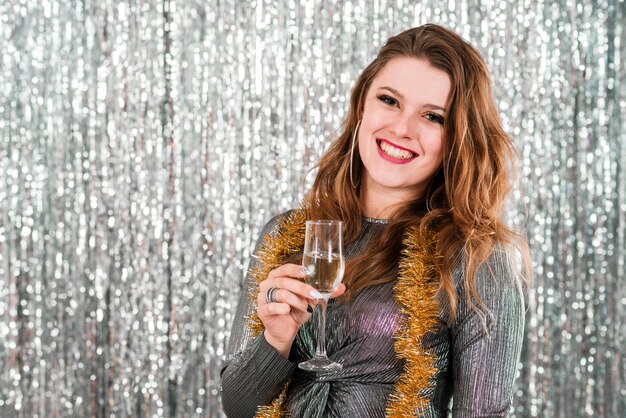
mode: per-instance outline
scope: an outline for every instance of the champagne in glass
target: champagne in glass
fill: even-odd
[[[306,281],[324,296],[316,301],[320,310],[318,318],[318,336],[315,356],[309,360],[298,365],[300,368],[311,371],[332,371],[342,369],[341,364],[331,361],[326,354],[325,330],[326,326],[326,307],[331,294],[337,289],[343,277],[345,263],[343,252],[342,232],[343,222],[332,220],[322,220],[318,221],[307,221],[303,259],[303,265],[307,271]]]
[[[336,252],[322,251],[304,253],[303,258],[303,265],[307,271],[307,282],[328,299],[332,293],[336,290],[342,279],[344,267],[344,261],[340,254]]]

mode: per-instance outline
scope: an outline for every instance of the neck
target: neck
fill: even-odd
[[[360,199],[364,216],[379,219],[387,219],[391,218],[394,212],[402,205],[407,202],[415,199],[423,193],[423,190],[407,189],[395,189],[391,190],[386,188],[376,187],[370,187],[364,182],[360,194]]]

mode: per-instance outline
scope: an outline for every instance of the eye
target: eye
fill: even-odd
[[[426,116],[427,119],[438,124],[442,125],[444,124],[444,120],[443,116],[440,115],[435,113],[428,113]]]
[[[377,98],[384,103],[391,106],[396,106],[398,105],[398,101],[394,98],[388,95],[382,94],[380,95],[378,95]]]

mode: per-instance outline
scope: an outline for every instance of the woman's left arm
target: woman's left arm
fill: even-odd
[[[479,270],[476,277],[477,290],[488,312],[483,318],[469,307],[464,297],[460,296],[457,319],[451,328],[452,348],[452,365],[454,382],[453,401],[453,417],[507,417],[511,406],[514,381],[523,340],[525,307],[522,280],[516,272],[510,255],[499,248]]]

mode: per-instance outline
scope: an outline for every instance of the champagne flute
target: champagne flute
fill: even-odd
[[[315,220],[306,222],[306,232],[302,263],[307,272],[306,281],[324,296],[316,300],[319,307],[318,318],[318,337],[316,343],[316,351],[315,356],[307,361],[299,363],[298,367],[305,370],[314,371],[334,371],[342,369],[342,365],[332,361],[327,357],[325,336],[326,324],[326,312],[327,304],[331,294],[336,290],[342,280],[345,266],[343,251],[343,240],[342,236],[343,222],[335,220]]]

